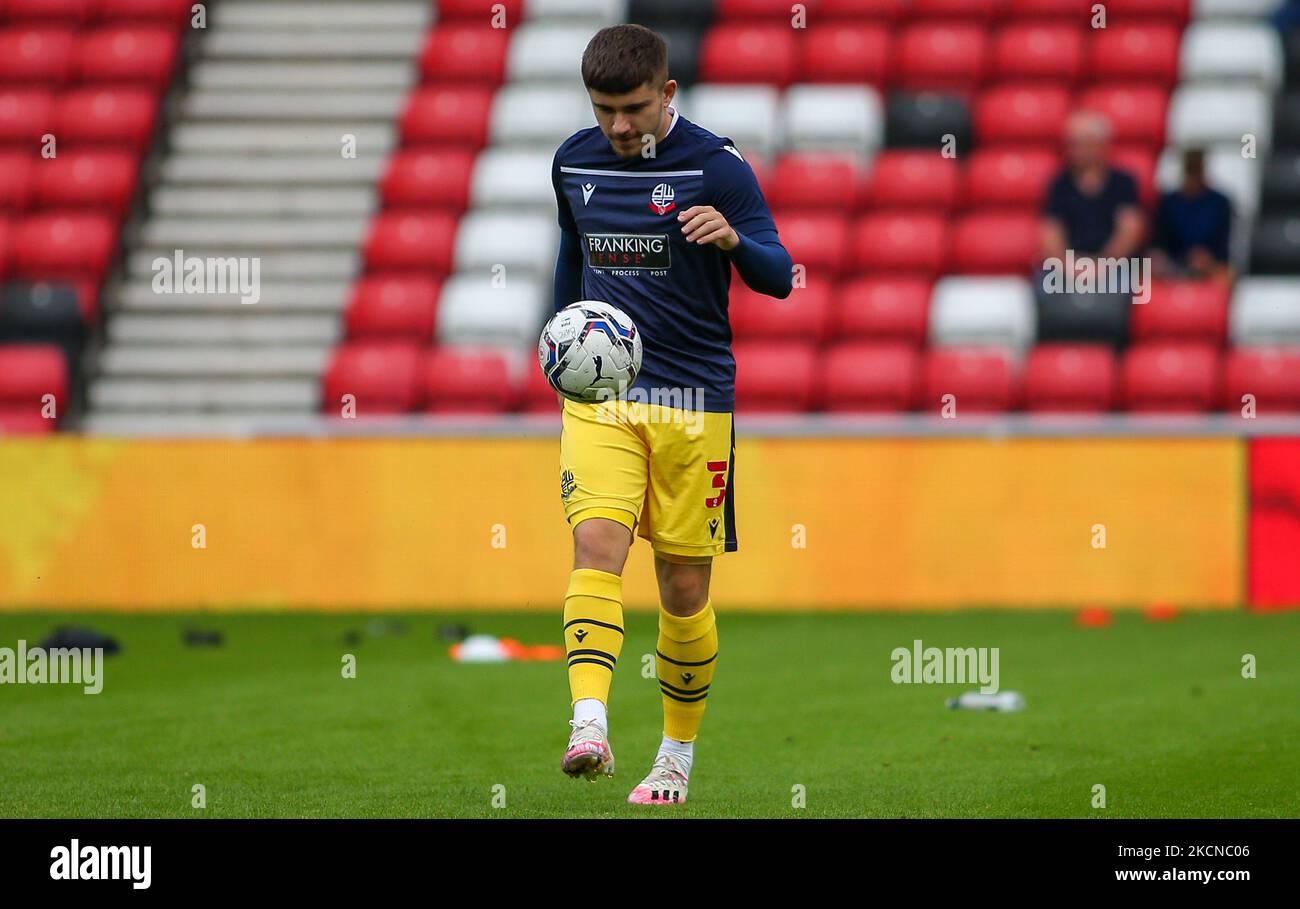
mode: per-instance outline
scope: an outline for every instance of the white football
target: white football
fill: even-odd
[[[627,314],[610,304],[598,301],[580,301],[563,308],[551,318],[543,329],[538,346],[539,364],[550,385],[565,397],[578,402],[591,403],[615,398],[625,393],[639,372],[642,360],[642,342],[636,325]]]

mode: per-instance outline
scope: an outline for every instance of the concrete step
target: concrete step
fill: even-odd
[[[184,346],[201,345],[246,347],[260,345],[281,346],[304,345],[318,347],[337,344],[343,324],[337,315],[282,315],[262,312],[257,306],[245,306],[238,310],[230,309],[230,315],[183,314],[155,315],[120,313],[108,323],[108,337],[111,344],[127,346],[170,345]]]
[[[291,379],[257,380],[252,379],[148,380],[102,377],[89,388],[89,406],[97,414],[115,412],[135,415],[144,412],[226,411],[232,415],[246,418],[261,413],[302,413],[317,410],[319,400],[319,382],[315,379]],[[167,422],[158,426],[162,435],[170,431]]]
[[[243,29],[340,30],[369,29],[424,29],[430,21],[430,5],[426,2],[379,2],[372,0],[361,4],[329,2],[235,2],[225,0],[214,5],[209,27],[213,29],[239,28]]]
[[[306,30],[296,26],[282,29],[226,28],[211,31],[199,45],[199,59],[262,60],[281,62],[288,60],[392,60],[409,61],[417,54],[424,39],[424,30],[419,28],[392,30],[330,29]]]
[[[359,152],[356,159],[343,159],[336,154],[310,158],[289,156],[275,157],[174,155],[165,160],[161,167],[161,179],[168,184],[229,185],[288,185],[337,186],[348,185],[372,187],[380,177],[386,164],[386,156],[375,153],[372,157]]]
[[[408,62],[334,62],[285,64],[242,61],[201,61],[190,70],[190,85],[202,90],[250,90],[255,91],[324,89],[407,90],[417,79],[415,64]]]
[[[153,347],[108,345],[101,353],[99,363],[102,375],[126,378],[237,378],[317,378],[325,368],[332,348],[326,344],[313,347],[195,347],[158,349]]]
[[[337,90],[317,91],[269,91],[261,92],[204,90],[200,89],[187,94],[181,105],[181,115],[190,120],[231,120],[246,123],[253,121],[270,121],[274,122],[351,119],[357,122],[392,123],[401,111],[407,95],[402,89],[376,91]]]
[[[275,189],[179,188],[164,186],[152,192],[149,200],[150,208],[158,216],[196,216],[201,215],[257,217],[311,216],[324,217],[340,216],[369,219],[377,208],[377,198],[372,190],[357,188],[325,189]]]
[[[171,131],[171,143],[174,150],[182,154],[219,156],[223,153],[287,154],[342,158],[343,136],[354,136],[357,158],[387,157],[397,143],[396,130],[392,125],[360,125],[354,120],[340,119],[332,122],[308,123],[280,126],[269,124],[243,125],[236,123],[215,124],[182,120]]]
[[[350,248],[363,243],[370,219],[365,216],[314,217],[285,219],[236,217],[192,219],[155,216],[142,226],[138,240],[145,246],[183,248],[199,246],[261,251],[290,249],[294,250]]]
[[[327,252],[273,253],[260,256],[260,277],[263,282],[334,280],[350,280],[360,272],[360,255],[357,250]],[[155,273],[154,261],[160,258],[174,260],[175,248],[155,248],[138,249],[127,256],[128,277],[152,281]],[[221,258],[244,255],[248,250],[214,249],[195,249],[184,250],[186,256],[216,257]]]
[[[353,283],[349,280],[262,281],[260,299],[256,304],[244,305],[236,294],[164,294],[155,292],[149,279],[136,279],[109,291],[105,295],[106,305],[126,313],[153,314],[229,314],[239,308],[254,309],[260,314],[327,313],[335,320],[345,306]]]

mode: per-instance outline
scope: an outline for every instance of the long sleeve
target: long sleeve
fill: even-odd
[[[793,287],[792,259],[781,243],[775,223],[751,168],[731,146],[725,146],[710,157],[705,166],[705,181],[712,203],[722,214],[741,239],[739,245],[727,254],[747,285],[758,292],[778,298],[787,298]]]
[[[582,298],[582,275],[583,263],[580,240],[576,230],[562,228],[561,233],[554,278],[554,308],[557,312],[566,306]]]
[[[757,292],[783,299],[792,292],[792,259],[773,231],[754,236],[743,235],[738,232],[741,243],[730,252],[731,259],[746,285]]]

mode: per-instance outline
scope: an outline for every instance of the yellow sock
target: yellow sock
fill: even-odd
[[[702,719],[717,657],[718,639],[714,614],[709,601],[702,610],[690,617],[677,617],[660,608],[656,664],[664,704],[664,735],[677,741],[690,742],[696,738]]]
[[[588,697],[607,703],[614,668],[623,643],[622,586],[621,576],[595,569],[575,569],[571,575],[564,606],[564,639],[568,661],[568,672],[572,702]]]

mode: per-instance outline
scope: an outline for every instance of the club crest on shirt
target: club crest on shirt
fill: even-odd
[[[675,194],[673,187],[666,183],[660,183],[654,187],[651,195],[650,208],[660,215],[666,214],[676,208],[674,200]]]

